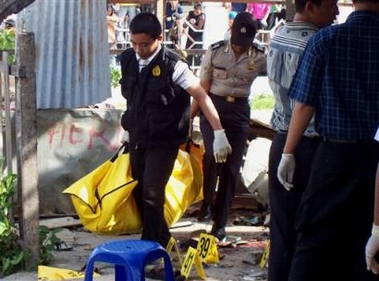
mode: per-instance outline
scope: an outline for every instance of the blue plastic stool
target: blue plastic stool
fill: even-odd
[[[92,252],[87,262],[84,281],[93,281],[93,276],[94,264],[96,261],[110,263],[115,265],[115,281],[139,281],[145,280],[145,273],[144,269],[147,263],[150,263],[163,257],[164,261],[165,279],[174,281],[175,279],[173,270],[170,258],[166,250],[157,242],[144,240],[123,240],[119,241],[114,241],[106,242],[97,246]]]

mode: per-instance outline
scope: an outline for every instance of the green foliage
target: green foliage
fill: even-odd
[[[43,225],[39,227],[39,239],[40,247],[39,260],[39,264],[47,265],[53,258],[53,254],[52,253],[55,249],[56,245],[60,243],[61,239],[55,235],[57,233],[62,230],[62,228],[58,228],[51,230],[47,227]]]
[[[115,88],[119,86],[119,82],[121,78],[121,70],[118,68],[112,65],[110,67],[111,83],[112,88]]]
[[[275,101],[273,96],[271,93],[269,94],[262,93],[256,97],[252,99],[251,104],[251,108],[257,110],[273,109]]]
[[[12,203],[12,197],[15,193],[16,189],[16,180],[17,178],[15,174],[5,175],[1,173],[3,171],[4,159],[0,157],[0,253],[0,278],[18,271],[25,269],[25,262],[30,258],[30,254],[22,250],[21,241],[19,233],[17,229],[12,223],[9,217],[10,210],[14,207],[14,203]],[[54,251],[56,244],[60,242],[60,239],[55,234],[61,230],[59,228],[52,230],[49,229],[45,226],[39,226],[39,247],[40,251],[39,256],[39,264],[47,264],[53,258],[52,251]]]
[[[8,29],[2,29],[4,30],[0,30],[0,50],[13,51],[14,53],[15,47],[15,36],[14,32]],[[15,58],[14,54],[11,54],[8,58],[10,63],[14,63],[15,62]]]
[[[22,251],[21,243],[17,229],[13,225],[9,217],[9,212],[14,206],[11,199],[16,190],[16,174],[11,174],[9,175],[1,175],[0,184],[0,251],[1,255],[0,260],[0,276],[8,275],[24,267],[24,262],[28,259],[28,254]],[[0,171],[3,171],[4,159],[0,159]]]

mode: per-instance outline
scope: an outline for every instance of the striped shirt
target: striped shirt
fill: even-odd
[[[373,139],[379,122],[379,14],[367,11],[355,11],[349,15],[345,23],[324,28],[311,38],[307,46],[289,92],[290,97],[301,103],[315,107],[316,111],[315,117],[316,129],[321,136],[344,140]]]
[[[271,127],[277,131],[286,131],[288,130],[294,104],[294,101],[288,97],[288,90],[298,65],[299,60],[304,51],[308,41],[319,29],[314,25],[306,22],[302,22],[289,22],[279,29],[278,31],[271,40],[267,58],[267,73],[269,80],[269,84],[274,94],[275,102],[273,113],[270,123]],[[309,136],[313,136],[317,135],[314,128],[314,122],[312,121],[303,135]]]

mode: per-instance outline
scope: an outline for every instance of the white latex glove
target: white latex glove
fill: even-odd
[[[233,151],[226,137],[224,129],[220,129],[222,130],[218,130],[214,131],[213,151],[216,163],[221,163],[226,162],[227,156],[229,154]]]
[[[121,138],[121,142],[122,144],[126,142],[129,143],[130,138],[129,137],[129,132],[126,130],[125,130]]]
[[[379,272],[379,265],[376,261],[375,259],[375,255],[379,252],[379,226],[378,226],[374,224],[372,228],[372,234],[368,241],[366,245],[365,252],[367,268],[367,270],[371,270],[374,274],[378,274]]]
[[[295,159],[293,154],[289,153],[290,154],[283,153],[282,156],[281,160],[278,166],[277,175],[279,181],[284,187],[287,191],[290,191],[293,187],[293,177],[295,169],[296,164],[295,163]]]

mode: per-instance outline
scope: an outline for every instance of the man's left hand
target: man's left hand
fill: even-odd
[[[374,274],[378,274],[379,272],[379,265],[375,259],[375,255],[379,252],[379,226],[378,226],[374,224],[372,230],[372,234],[368,241],[366,245],[365,252],[367,268],[367,270],[371,270]]]
[[[282,156],[281,160],[278,166],[277,175],[279,181],[284,187],[287,191],[290,191],[293,187],[293,177],[295,169],[296,164],[295,163],[295,159],[293,154],[289,153],[283,153]]]

